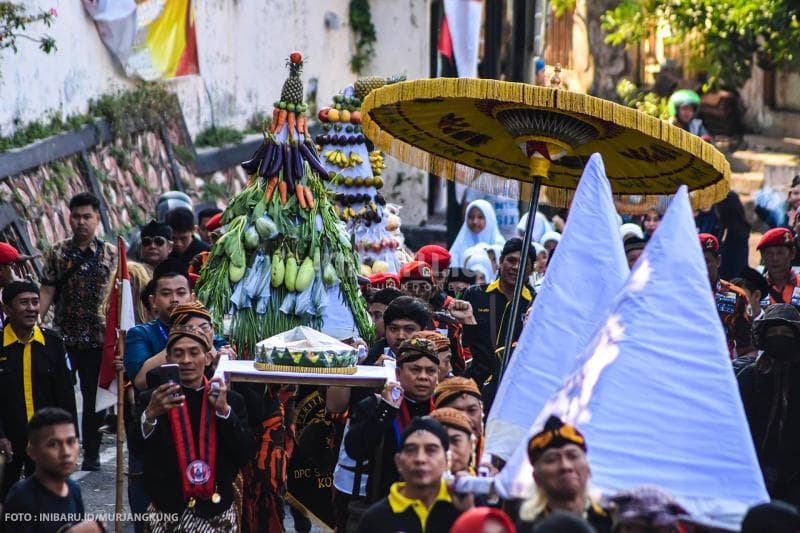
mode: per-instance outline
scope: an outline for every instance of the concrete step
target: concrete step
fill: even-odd
[[[745,195],[749,196],[756,191],[762,186],[764,179],[763,173],[759,172],[732,172],[731,177],[731,188],[742,196]]]

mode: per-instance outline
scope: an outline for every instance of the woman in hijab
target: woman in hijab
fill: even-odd
[[[478,247],[469,248],[465,253],[465,261],[466,269],[474,272],[479,275],[476,277],[475,284],[490,283],[494,280],[496,276],[492,266],[491,261],[487,253]],[[483,277],[483,282],[478,278]]]
[[[469,248],[482,243],[490,245],[498,244],[502,246],[505,242],[497,227],[497,222],[494,210],[486,200],[477,200],[470,203],[466,209],[465,220],[455,240],[450,248],[451,258],[451,264],[460,267],[465,267],[465,251]]]

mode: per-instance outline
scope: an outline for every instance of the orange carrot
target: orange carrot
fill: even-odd
[[[307,138],[308,134],[307,125],[307,121],[305,115],[301,114],[298,118],[297,122],[298,132],[306,136]]]
[[[282,181],[278,184],[278,188],[282,204],[284,205],[287,203],[288,199],[288,186],[286,182]]]
[[[278,183],[278,178],[275,176],[270,179],[266,192],[266,202],[268,205],[271,201]]]
[[[280,111],[275,132],[280,132],[282,129],[287,119],[288,111],[286,110],[280,110]]]
[[[309,209],[314,209],[315,205],[313,195],[309,187],[307,186],[306,185],[303,189],[305,194],[305,199]]]
[[[288,133],[290,138],[294,138],[297,134],[296,118],[296,114],[293,112],[288,112]]]
[[[295,188],[296,195],[298,199],[299,204],[302,209],[308,209],[304,195],[304,188],[302,184],[297,184]]]
[[[279,121],[280,109],[281,108],[275,107],[273,111],[273,114],[271,128],[271,133],[275,133],[278,121]]]

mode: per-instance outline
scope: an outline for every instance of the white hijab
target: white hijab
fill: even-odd
[[[492,268],[491,260],[484,250],[470,250],[471,253],[467,256],[465,269],[475,272],[480,272],[484,277],[487,284],[493,282],[496,276]]]
[[[468,205],[465,214],[464,222],[453,244],[450,248],[451,258],[451,265],[456,265],[463,267],[466,259],[465,252],[470,247],[483,243],[490,245],[496,244],[501,246],[505,244],[505,240],[498,230],[496,216],[493,208],[490,203],[484,200],[475,200]],[[470,211],[474,208],[478,208],[482,213],[485,219],[485,227],[480,233],[475,234],[466,226]]]
[[[538,242],[544,234],[553,230],[553,226],[542,213],[537,211],[535,217],[532,239],[533,242]],[[517,226],[517,236],[523,239],[527,226],[528,214],[526,213],[520,220]]]

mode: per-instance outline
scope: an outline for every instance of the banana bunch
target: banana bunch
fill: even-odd
[[[362,158],[357,154],[355,152],[351,152],[350,154],[349,161],[349,166],[353,167],[359,164],[363,163],[363,158]]]
[[[350,166],[348,157],[340,150],[327,150],[322,156],[330,163],[344,168]]]
[[[382,152],[377,149],[369,154],[369,159],[372,170],[374,176],[381,176],[382,170],[387,167],[384,163],[384,158]]]
[[[358,211],[352,207],[348,206],[346,207],[339,207],[339,216],[341,220],[346,221],[364,216],[368,210],[368,206],[362,206]]]

